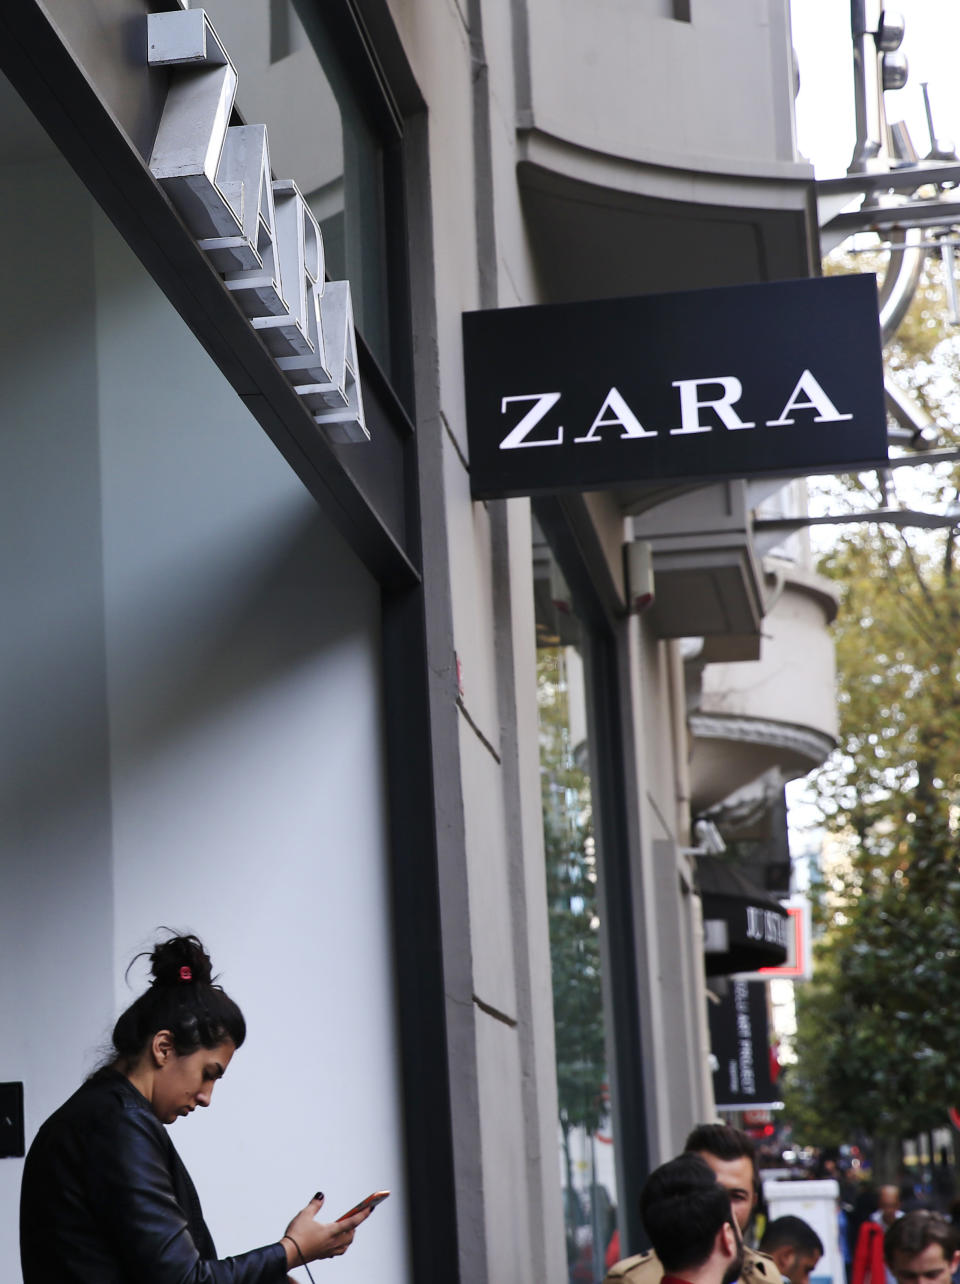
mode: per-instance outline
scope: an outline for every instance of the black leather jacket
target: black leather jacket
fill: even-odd
[[[166,1131],[145,1099],[122,1074],[105,1071],[83,1085],[41,1128],[26,1157],[21,1194],[21,1256],[24,1284],[279,1284],[287,1278],[286,1252],[280,1242],[220,1261],[203,1218],[195,1188]]]

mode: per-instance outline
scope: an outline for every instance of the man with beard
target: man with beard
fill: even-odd
[[[703,1159],[695,1154],[684,1154],[655,1170],[644,1185],[640,1198],[640,1212],[646,1230],[664,1270],[664,1284],[732,1284],[739,1277],[743,1255],[742,1235],[733,1214],[729,1196]]]
[[[767,1226],[761,1241],[761,1249],[772,1257],[786,1284],[809,1284],[811,1273],[816,1267],[824,1252],[823,1244],[816,1232],[806,1221],[794,1215],[784,1215],[770,1222]]]
[[[745,1132],[727,1125],[702,1123],[691,1132],[685,1144],[685,1153],[698,1155],[713,1172],[717,1183],[727,1192],[735,1219],[741,1233],[745,1234],[757,1202],[758,1190],[753,1142]],[[656,1251],[617,1261],[608,1272],[603,1284],[659,1284],[664,1271]],[[770,1257],[745,1246],[740,1277],[742,1284],[780,1284],[780,1273]]]

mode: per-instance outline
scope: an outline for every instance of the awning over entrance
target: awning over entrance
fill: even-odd
[[[759,968],[784,964],[787,956],[787,911],[779,902],[757,887],[733,864],[717,856],[704,856],[697,861],[698,884],[703,904],[706,974],[712,976],[755,971]]]

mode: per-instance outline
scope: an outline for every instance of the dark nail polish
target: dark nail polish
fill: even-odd
[[[314,1199],[319,1200],[323,1200],[324,1196],[323,1192],[317,1192],[314,1197]]]

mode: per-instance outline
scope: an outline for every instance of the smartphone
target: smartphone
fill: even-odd
[[[340,1222],[366,1209],[375,1207],[389,1196],[390,1191],[386,1190],[381,1190],[368,1195],[365,1199],[350,1209],[336,1220]]]

